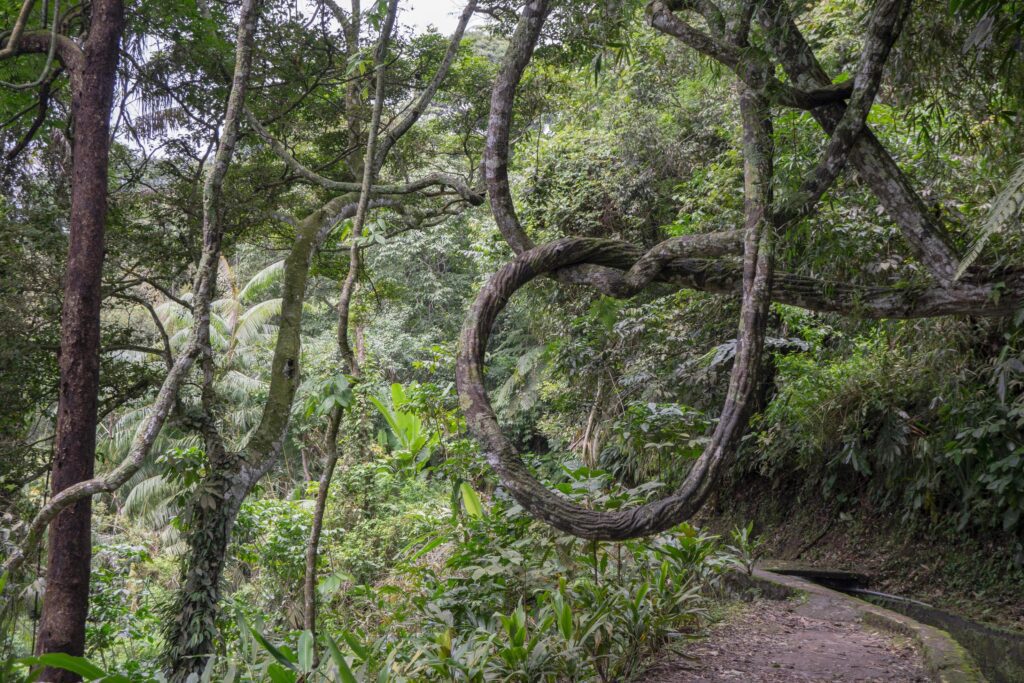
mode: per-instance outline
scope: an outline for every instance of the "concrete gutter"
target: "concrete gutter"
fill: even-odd
[[[986,683],[986,680],[971,657],[962,646],[945,631],[924,624],[905,616],[795,576],[783,575],[756,568],[752,577],[734,575],[735,583],[752,584],[770,599],[803,598],[797,612],[805,616],[835,621],[858,622],[889,631],[909,638],[917,645],[931,679],[936,683]]]

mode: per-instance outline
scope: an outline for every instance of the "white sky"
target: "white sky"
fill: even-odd
[[[400,3],[399,23],[404,26],[413,27],[417,33],[423,32],[431,25],[435,26],[442,35],[449,35],[454,31],[461,13],[465,6],[465,0],[406,0]],[[478,25],[483,20],[479,15],[475,15],[470,22],[470,26]]]

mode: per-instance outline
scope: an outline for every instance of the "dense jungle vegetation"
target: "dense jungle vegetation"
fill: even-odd
[[[527,0],[350,0],[0,0],[0,212],[0,679],[174,681],[622,681],[638,678],[660,650],[681,647],[719,616],[731,576],[765,556],[805,556],[827,537],[858,537],[857,558],[900,558],[903,578],[921,573],[947,603],[1005,625],[1024,625],[1024,56],[1024,5],[1018,0]],[[445,32],[410,23],[409,5],[444,5]]]

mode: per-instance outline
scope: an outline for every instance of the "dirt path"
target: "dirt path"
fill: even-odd
[[[709,637],[686,647],[684,655],[670,655],[649,670],[643,680],[647,683],[710,683],[739,682],[762,683],[851,682],[912,683],[930,680],[926,675],[919,654],[908,640],[863,626],[852,608],[813,597],[805,602],[761,600],[743,605],[712,629]]]

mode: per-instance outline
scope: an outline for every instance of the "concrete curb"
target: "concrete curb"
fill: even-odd
[[[752,577],[742,576],[762,590],[769,599],[783,599],[801,596],[810,596],[854,610],[863,623],[902,635],[913,640],[921,652],[930,677],[937,683],[987,683],[971,657],[962,646],[945,631],[929,626],[897,613],[794,576],[782,575],[756,568]]]

